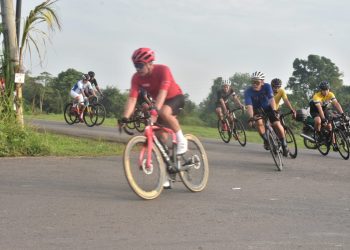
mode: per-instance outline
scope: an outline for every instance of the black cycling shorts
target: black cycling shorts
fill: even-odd
[[[270,123],[273,123],[277,121],[280,121],[278,112],[276,112],[270,107],[266,108],[268,109],[264,109],[264,111],[267,115],[269,119]],[[262,111],[260,110],[255,110],[254,108],[254,116],[257,115],[262,115]]]
[[[184,108],[185,100],[184,95],[178,95],[170,99],[165,100],[164,105],[171,107],[172,111],[172,115],[178,115],[181,110],[182,109]]]

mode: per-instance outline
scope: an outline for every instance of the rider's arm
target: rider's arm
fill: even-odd
[[[135,108],[137,100],[138,99],[134,97],[130,97],[130,95],[125,106],[124,110],[123,117],[127,118],[131,118],[130,117],[132,114]]]
[[[273,97],[269,99],[269,101],[270,105],[273,110],[276,110],[276,104],[274,98]]]
[[[240,101],[237,95],[233,95],[232,98],[234,102],[237,106],[242,107],[244,106]]]
[[[317,109],[321,119],[324,120],[326,119],[321,105],[320,103],[315,103],[315,106]]]
[[[227,112],[226,104],[225,103],[222,97],[221,99],[220,97],[219,102],[220,102],[223,113],[226,114]]]
[[[249,119],[253,118],[254,113],[253,110],[253,106],[252,105],[248,105],[246,106],[247,110],[246,109],[248,116]]]
[[[95,86],[97,90],[101,96],[103,95],[98,85]]]
[[[165,101],[168,91],[163,89],[160,89],[158,95],[156,99],[155,106],[157,110],[160,110],[162,107]]]
[[[334,99],[332,103],[333,105],[341,115],[342,114],[344,113],[342,108],[339,102],[335,99]]]

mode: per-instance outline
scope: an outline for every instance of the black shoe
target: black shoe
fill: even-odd
[[[270,150],[269,144],[268,141],[264,141],[264,149],[266,150]]]
[[[334,152],[338,152],[339,150],[339,149],[337,144],[333,144],[333,150]]]
[[[283,147],[282,146],[283,151],[283,155],[284,157],[288,157],[289,153],[289,150],[287,146]]]

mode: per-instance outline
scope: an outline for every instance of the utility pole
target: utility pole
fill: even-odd
[[[20,34],[21,18],[21,12],[22,0],[17,0],[16,5],[16,29],[17,41],[17,45],[19,49],[20,39]]]

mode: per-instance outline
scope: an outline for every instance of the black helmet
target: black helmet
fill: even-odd
[[[279,79],[278,78],[274,78],[271,82],[271,86],[274,87],[281,87],[282,85],[282,81]]]
[[[91,78],[95,76],[95,73],[93,71],[89,71],[88,74]]]
[[[329,90],[330,89],[330,85],[328,81],[322,81],[319,85],[319,89],[322,90]]]
[[[90,80],[90,76],[87,74],[83,74],[82,76],[82,80]]]

